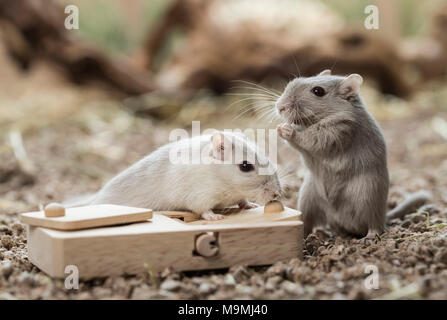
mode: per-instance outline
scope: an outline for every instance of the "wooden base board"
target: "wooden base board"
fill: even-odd
[[[221,213],[225,214],[225,218],[221,220],[217,220],[209,221],[201,219],[193,221],[188,224],[192,225],[200,225],[235,224],[248,224],[266,222],[293,221],[301,220],[301,213],[295,210],[286,207],[283,211],[276,213],[264,213],[264,207],[258,207],[253,209],[243,210],[229,210],[229,212],[221,211]]]
[[[157,211],[156,213],[162,214],[168,217],[176,219],[190,224],[205,225],[223,224],[246,223],[268,222],[279,221],[290,221],[301,220],[301,212],[285,207],[283,211],[275,213],[264,213],[264,207],[262,206],[251,209],[244,210],[236,207],[217,210],[213,212],[225,215],[225,218],[221,220],[217,220],[209,221],[202,219],[196,214],[190,212],[174,211]]]
[[[64,231],[32,226],[28,226],[28,248],[30,261],[52,277],[62,278],[66,276],[64,272],[66,266],[75,265],[79,271],[79,277],[84,279],[125,274],[134,274],[147,271],[158,272],[170,267],[178,271],[226,268],[236,264],[255,265],[267,265],[279,261],[297,257],[301,258],[303,241],[303,223],[299,221],[300,213],[289,208],[288,214],[295,215],[293,221],[261,221],[250,223],[228,219],[226,223],[210,223],[204,224],[186,223],[155,212],[151,221],[118,226],[72,231]],[[218,252],[215,256],[205,257],[198,254],[195,249],[196,239],[205,233],[212,233],[217,239]],[[258,213],[255,209],[252,213],[255,217]]]

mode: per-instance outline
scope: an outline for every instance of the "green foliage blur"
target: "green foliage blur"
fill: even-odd
[[[112,53],[126,53],[131,52],[141,46],[147,34],[158,20],[168,5],[170,1],[162,0],[153,0],[141,1],[130,0],[126,1],[122,0],[64,0],[64,5],[73,4],[79,7],[79,30],[75,30],[79,35]]]
[[[80,30],[75,31],[81,36],[113,53],[131,53],[142,45],[146,35],[160,18],[172,0],[58,0],[66,5],[75,3],[79,8]],[[396,1],[399,21],[400,33],[404,38],[422,34],[428,30],[429,15],[445,0],[428,0],[424,1],[416,0],[319,0],[344,18],[348,25],[362,26],[366,16],[364,12],[366,6],[372,4],[377,5],[381,9],[387,1]],[[379,11],[379,16],[385,14]],[[178,34],[172,36],[179,38]]]

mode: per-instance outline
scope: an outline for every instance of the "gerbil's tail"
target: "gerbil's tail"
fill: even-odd
[[[406,215],[413,212],[423,205],[433,197],[430,192],[423,190],[416,192],[411,194],[401,203],[395,207],[395,208],[388,212],[386,217],[387,221],[397,218],[402,218]]]
[[[96,193],[89,193],[91,194],[86,194],[74,197],[67,200],[62,203],[66,208],[72,207],[76,207],[85,206],[89,205],[93,199],[95,197]]]

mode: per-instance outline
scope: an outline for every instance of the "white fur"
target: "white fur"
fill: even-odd
[[[259,175],[256,171],[248,172],[239,171],[238,162],[231,164],[225,164],[213,157],[211,135],[203,135],[171,143],[163,146],[139,161],[116,176],[101,189],[92,199],[89,204],[115,204],[149,208],[156,210],[188,210],[201,215],[206,214],[213,208],[231,206],[247,199],[265,202],[273,199],[275,195],[280,193],[280,185],[276,173],[269,175]],[[203,148],[210,148],[205,157],[212,164],[175,164],[171,163],[169,156],[174,147],[178,150],[189,150],[194,143],[198,143]],[[242,150],[244,159],[254,154],[256,160],[256,170],[260,163],[267,163],[271,166],[268,159],[257,152],[255,145],[239,136],[224,132],[225,137],[231,139],[234,154]]]

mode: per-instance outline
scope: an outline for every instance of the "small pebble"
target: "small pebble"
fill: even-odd
[[[2,275],[7,279],[12,274],[13,270],[13,268],[11,262],[8,260],[4,260],[0,265],[0,275]]]
[[[23,231],[24,230],[24,226],[20,223],[17,222],[12,225],[12,229],[16,231],[16,233],[20,235]]]
[[[279,276],[275,276],[268,278],[266,285],[266,289],[269,290],[276,290],[278,288],[278,284],[282,281],[283,281],[283,278]]]
[[[199,289],[199,293],[203,294],[205,295],[210,293],[214,291],[216,287],[208,282],[204,282],[200,285]]]
[[[439,249],[434,258],[435,261],[438,262],[442,263],[447,264],[447,248],[443,248]]]
[[[394,265],[399,266],[401,265],[401,263],[399,259],[393,259],[392,262]]]
[[[13,233],[11,229],[12,228],[10,228],[7,226],[1,226],[0,224],[0,233],[3,233],[8,235],[12,235]]]
[[[230,272],[233,276],[236,282],[239,283],[248,278],[250,275],[246,267],[239,265],[231,268],[230,267]]]
[[[34,281],[33,277],[30,273],[26,272],[22,272],[17,278],[17,282],[22,285],[34,286]]]
[[[9,250],[12,246],[12,237],[9,235],[3,235],[1,238],[1,242],[2,246]]]
[[[236,282],[232,274],[227,274],[224,279],[224,284],[229,287],[234,287],[236,284]]]
[[[162,283],[160,288],[163,290],[170,291],[176,291],[180,289],[181,287],[181,283],[177,281],[173,280],[167,280]]]
[[[401,227],[406,228],[408,228],[411,224],[412,223],[408,220],[405,220],[401,225]]]
[[[411,219],[412,222],[416,224],[418,223],[426,220],[426,217],[425,216],[421,214],[416,214],[418,215],[414,215]]]
[[[301,286],[295,283],[289,281],[285,281],[281,284],[282,290],[283,288],[285,292],[292,295],[299,295],[304,293]]]

